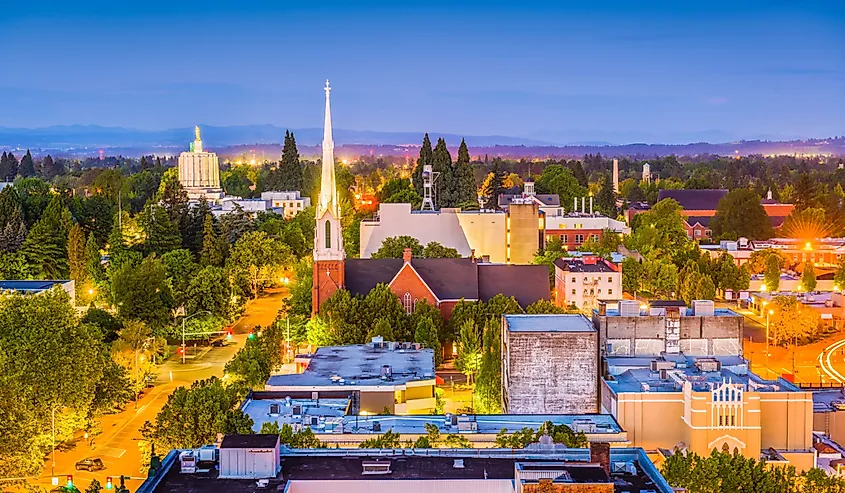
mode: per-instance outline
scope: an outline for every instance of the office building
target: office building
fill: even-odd
[[[218,157],[215,153],[204,151],[199,127],[195,127],[195,141],[191,143],[189,151],[181,153],[178,159],[179,180],[191,200],[198,200],[204,198],[209,201],[217,201],[223,197],[223,192],[220,180]]]
[[[621,265],[609,261],[599,257],[591,256],[585,256],[578,258],[558,258],[554,263],[555,272],[554,283],[555,305],[562,307],[574,306],[579,309],[590,310],[597,308],[599,300],[616,300],[622,298],[622,278]]]
[[[261,199],[270,202],[269,208],[274,209],[281,209],[285,218],[288,219],[293,217],[306,208],[311,207],[311,201],[310,197],[302,197],[299,191],[266,191],[261,193]]]

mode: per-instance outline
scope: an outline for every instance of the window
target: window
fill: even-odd
[[[565,244],[566,243],[568,243],[568,234],[561,234],[560,237],[561,242]]]
[[[330,250],[331,246],[331,224],[329,220],[325,220],[325,248]]]
[[[598,242],[599,240],[599,235],[595,234],[593,234],[592,236],[591,234],[591,238],[594,242]]]
[[[575,237],[575,244],[578,245],[582,244],[584,240],[584,235],[582,234],[576,234]]]
[[[416,310],[416,307],[419,299],[415,298],[413,300],[413,312],[417,311]]]
[[[576,281],[576,277],[572,277],[572,283],[575,283]]]
[[[572,293],[571,293],[573,296],[576,295],[576,289],[572,289]]]
[[[701,230],[697,229],[695,229],[694,232],[694,236],[696,237],[700,237],[701,235]]]
[[[608,290],[607,294],[610,295],[614,294],[613,293],[612,289],[608,289]]]
[[[412,313],[413,310],[412,299],[410,292],[406,292],[403,296],[403,307],[408,314]]]
[[[598,294],[601,295],[602,293],[601,288],[598,289]]]
[[[612,283],[612,278],[610,277],[608,277],[607,280],[608,283]]]

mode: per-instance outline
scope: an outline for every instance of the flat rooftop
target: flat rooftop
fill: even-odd
[[[403,385],[414,381],[435,380],[434,354],[432,349],[391,349],[388,343],[383,343],[380,348],[372,344],[321,347],[313,354],[306,357],[310,361],[302,374],[272,375],[265,386],[265,390],[283,390],[287,388],[308,387],[331,387],[340,391],[345,387],[370,387]],[[390,368],[391,377],[387,379],[382,377],[382,370],[385,366]]]
[[[0,283],[0,290],[6,290],[22,292],[38,292],[46,290],[58,285],[61,285],[70,282],[69,280],[2,280]]]
[[[585,316],[581,314],[513,314],[511,315],[504,315],[507,329],[511,332],[595,332],[596,330],[591,321]]]
[[[644,317],[651,316],[665,316],[665,307],[659,307],[651,308],[645,309],[640,308],[638,316]],[[726,308],[715,308],[712,316],[719,317],[742,317],[742,315]],[[611,317],[617,317],[621,316],[618,308],[607,308],[606,312],[606,316]],[[692,308],[680,308],[680,312],[681,316],[693,317],[694,316]],[[704,317],[708,317],[711,315],[697,315]],[[594,309],[594,313],[598,313],[598,309]]]
[[[317,418],[318,423],[325,424],[327,418],[330,422],[336,421],[345,416],[350,404],[350,398],[323,398],[315,400],[311,399],[295,398],[288,400],[283,397],[271,399],[247,399],[240,409],[253,420],[253,431],[259,432],[264,422],[276,422],[280,427],[285,424],[289,425],[310,423],[312,418]],[[315,426],[313,431],[317,432],[319,426]]]
[[[813,392],[813,404],[814,412],[823,412],[845,410],[845,393],[841,390],[822,390]]]
[[[506,481],[515,492],[513,482],[517,477],[517,472],[559,471],[555,478],[565,474],[575,483],[612,482],[616,493],[647,491],[671,493],[671,489],[642,449],[611,448],[610,452],[611,472],[609,477],[599,465],[591,463],[589,449],[486,449],[482,451],[470,449],[407,449],[403,450],[305,449],[294,450],[283,448],[281,454],[281,472],[267,484],[266,491],[296,491],[296,482],[321,481],[343,481],[372,480],[370,492],[396,491],[390,481],[401,480],[435,481],[442,480],[491,480],[491,489],[501,489],[493,486],[494,482]],[[217,479],[217,471],[194,474],[180,474],[175,450],[170,452],[163,462],[165,469],[157,486],[152,487],[157,478],[151,478],[139,489],[139,493],[202,493],[221,491],[233,493],[256,492],[256,482],[251,480]],[[365,464],[389,464],[389,474],[369,475],[363,474]],[[462,467],[455,467],[455,459],[462,460]]]
[[[841,293],[827,292],[817,292],[811,293],[782,291],[773,295],[771,292],[753,292],[748,294],[764,300],[771,301],[775,297],[783,296],[796,298],[801,303],[808,306],[813,306],[824,307],[826,303],[831,303],[834,307],[834,294],[841,296]]]
[[[711,391],[726,382],[745,385],[746,391],[765,392],[799,392],[798,388],[784,379],[766,380],[749,371],[745,360],[737,356],[718,356],[696,357],[679,355],[666,355],[659,358],[627,357],[615,357],[607,358],[608,370],[614,380],[604,380],[610,389],[616,393],[639,393],[682,392],[684,383],[689,382],[694,391]],[[656,360],[658,367],[666,370],[665,377],[661,378],[661,371],[652,371],[650,364]]]

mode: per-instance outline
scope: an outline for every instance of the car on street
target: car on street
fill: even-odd
[[[86,458],[77,462],[75,465],[76,470],[95,471],[99,471],[105,468],[104,464],[100,458]]]

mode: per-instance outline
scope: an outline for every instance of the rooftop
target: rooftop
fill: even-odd
[[[834,306],[842,306],[843,300],[843,294],[836,292],[826,292],[822,291],[809,293],[805,292],[799,292],[784,291],[775,293],[767,292],[755,292],[749,293],[750,295],[770,302],[773,298],[782,296],[795,298],[803,304],[809,306],[817,307]]]
[[[509,314],[511,315],[504,315],[506,329],[512,332],[595,332],[596,330],[590,320],[582,314]]]
[[[590,260],[592,257],[583,257],[579,258],[559,258],[554,261],[554,265],[562,270],[570,272],[589,273],[611,273],[618,272],[610,266],[602,259],[596,259]]]
[[[62,285],[72,281],[66,280],[2,280],[0,283],[0,290],[5,290],[22,292],[27,293],[40,292],[51,288],[58,285]]]
[[[842,389],[837,389],[835,390],[823,390],[813,392],[813,404],[814,412],[821,412],[845,410],[845,394]]]
[[[728,189],[692,189],[688,190],[684,189],[673,190],[667,189],[661,189],[658,195],[658,201],[670,198],[675,200],[683,207],[685,211],[706,210],[717,210],[719,201],[728,193]]]
[[[671,493],[672,489],[659,473],[642,449],[610,448],[610,478],[598,464],[590,463],[590,451],[586,449],[551,448],[505,449],[420,449],[390,450],[368,449],[281,449],[281,472],[267,483],[266,490],[297,492],[296,484],[313,481],[345,481],[368,480],[368,492],[395,491],[397,487],[391,482],[397,480],[436,481],[473,480],[462,484],[463,491],[517,491],[514,481],[518,478],[525,482],[532,482],[541,472],[550,471],[559,482],[569,477],[575,483],[613,482],[615,492],[652,491],[662,493]],[[204,493],[216,491],[231,493],[256,492],[256,482],[252,480],[218,479],[215,471],[193,474],[181,474],[175,451],[171,451],[165,458],[160,476],[150,478],[139,488],[139,493]],[[364,474],[365,467],[379,464],[385,467],[383,475]],[[487,486],[477,481],[490,481]]]
[[[275,434],[252,434],[248,435],[228,435],[224,436],[219,448],[223,449],[230,448],[274,448],[279,441],[279,436]]]
[[[681,354],[667,355],[657,358],[629,357],[607,357],[608,371],[614,380],[605,380],[609,388],[616,393],[629,392],[627,393],[682,392],[684,383],[690,382],[693,391],[711,391],[724,383],[743,384],[746,391],[765,392],[799,392],[798,388],[784,379],[766,380],[749,371],[746,361],[738,356],[718,356],[694,357]]]
[[[271,375],[266,385],[266,390],[283,390],[287,388],[316,387],[332,387],[340,391],[344,386],[358,387],[395,386],[414,381],[434,380],[434,355],[432,349],[408,349],[392,348],[398,344],[382,343],[378,347],[372,344],[322,347],[306,358],[310,360],[303,374]],[[390,373],[389,378],[383,375],[385,367],[389,367]]]

